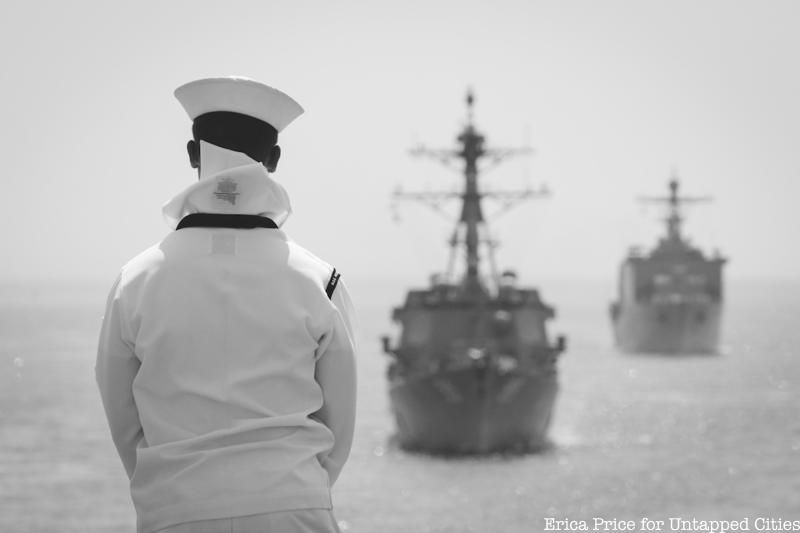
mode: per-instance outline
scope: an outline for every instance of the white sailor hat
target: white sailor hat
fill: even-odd
[[[303,108],[293,99],[281,91],[257,81],[248,78],[231,76],[227,77],[199,79],[180,86],[173,93],[193,121],[199,116],[209,112],[224,111],[240,113],[260,120],[269,124],[279,132],[304,112]]]

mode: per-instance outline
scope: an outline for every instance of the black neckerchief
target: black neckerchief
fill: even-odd
[[[258,228],[265,228],[278,229],[277,224],[269,218],[257,215],[235,214],[195,213],[184,217],[179,223],[176,230],[193,227],[249,229]]]

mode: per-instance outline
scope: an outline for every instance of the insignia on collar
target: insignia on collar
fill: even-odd
[[[237,192],[238,184],[234,179],[228,178],[221,178],[217,184],[217,189],[214,193],[217,199],[230,203],[231,205],[235,205],[237,196],[241,193]]]

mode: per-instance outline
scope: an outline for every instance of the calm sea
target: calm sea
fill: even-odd
[[[360,398],[357,434],[351,458],[334,491],[337,518],[345,532],[544,532],[547,518],[593,521],[595,517],[636,520],[668,518],[741,520],[748,517],[750,530],[757,531],[757,518],[800,520],[800,283],[758,282],[729,283],[724,324],[724,345],[722,355],[672,358],[621,355],[612,348],[607,308],[614,287],[609,283],[541,283],[543,298],[559,310],[550,331],[567,334],[570,347],[559,363],[561,388],[552,430],[553,449],[535,456],[445,459],[405,453],[391,444],[392,427],[378,335],[392,331],[388,318],[391,307],[403,299],[402,283],[350,282],[360,317]],[[110,440],[94,381],[95,345],[107,283],[0,285],[0,532],[132,533],[135,521],[124,473]]]

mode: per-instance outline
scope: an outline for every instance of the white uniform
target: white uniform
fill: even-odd
[[[187,228],[176,231],[126,264],[109,294],[99,345],[96,373],[112,436],[131,481],[131,491],[142,533],[181,523],[298,509],[331,509],[330,490],[348,456],[352,440],[355,408],[355,352],[351,304],[346,288],[341,281],[329,300],[325,290],[333,268],[290,240],[280,229]],[[203,143],[201,180],[164,207],[168,219],[174,222],[186,213],[197,212],[264,214],[282,222],[291,210],[285,192],[266,172],[264,167],[241,154]]]

